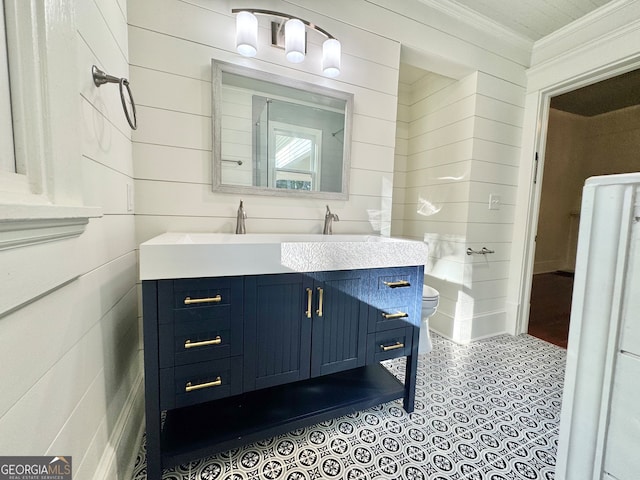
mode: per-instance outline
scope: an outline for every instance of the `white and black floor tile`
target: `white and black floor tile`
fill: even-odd
[[[494,337],[468,345],[458,345],[433,334],[433,352],[419,357],[415,409],[410,415],[403,411],[401,401],[396,401],[319,424],[166,470],[162,480],[310,480],[329,479],[374,480],[396,479],[427,480],[554,480],[554,473],[566,354],[565,350],[527,335]],[[143,440],[132,480],[146,480],[146,452]],[[384,362],[385,366],[401,380],[404,373],[404,358]]]

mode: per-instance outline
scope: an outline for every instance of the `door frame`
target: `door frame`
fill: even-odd
[[[514,279],[509,289],[507,300],[507,332],[516,335],[528,332],[529,315],[535,251],[535,241],[539,217],[542,181],[544,168],[550,104],[551,98],[636,69],[640,68],[640,51],[633,55],[567,78],[551,79],[546,83],[537,79],[540,89],[528,91],[526,95],[519,180],[519,188],[514,223],[514,235],[512,247],[512,261],[510,278]],[[538,72],[532,69],[528,73],[529,79]]]

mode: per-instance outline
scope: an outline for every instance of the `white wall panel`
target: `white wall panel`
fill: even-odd
[[[440,129],[429,132],[425,132],[421,134],[412,137],[408,153],[412,154],[434,148],[450,145],[457,142],[468,139],[470,134],[474,131],[474,124],[476,120],[472,117],[466,117],[454,123],[449,124]]]
[[[64,426],[95,379],[105,367],[110,368],[109,355],[113,363],[113,356],[107,349],[115,345],[105,343],[106,338],[118,330],[118,322],[127,322],[127,316],[115,309],[106,314],[102,322],[96,322],[81,340],[75,344],[47,371],[11,409],[7,414],[0,418],[0,428],[5,434],[0,437],[0,449],[8,454],[19,455],[24,453],[24,446],[29,444],[29,451],[35,454],[45,454],[52,440]],[[97,427],[104,413],[104,409],[95,404],[95,408],[89,417],[94,423],[93,428]],[[70,455],[82,459],[86,445],[82,441]],[[135,325],[135,316],[129,318],[131,325]],[[121,359],[125,365],[130,364],[127,357]],[[133,302],[129,307],[129,313],[133,314]]]
[[[524,98],[525,92],[524,83],[516,83],[500,77],[490,74],[485,71],[479,71],[477,75],[477,92],[488,97],[520,107],[524,108]]]
[[[476,103],[475,108],[477,109],[476,113],[481,117],[492,120],[513,125],[521,125],[523,120],[524,112],[524,108],[520,106],[515,105],[483,95],[478,95],[475,97]]]
[[[474,95],[470,95],[450,104],[447,108],[441,109],[432,113],[426,113],[416,118],[410,123],[409,134],[409,138],[413,138],[418,135],[434,131],[445,126],[453,124],[457,122],[461,119],[470,117],[474,115],[476,107],[476,99]]]
[[[84,98],[81,98],[82,131],[80,135],[82,154],[86,157],[111,169],[130,177],[133,175],[131,143],[129,138],[105,116],[105,112],[98,110]],[[112,116],[121,113],[121,108],[118,101],[118,110],[113,111]],[[85,201],[85,204],[91,204]]]
[[[77,62],[72,77],[58,86],[60,95],[77,95],[79,109],[70,108],[67,120],[72,124],[77,121],[82,128],[54,141],[79,145],[83,170],[73,179],[83,193],[85,204],[101,207],[104,217],[91,219],[82,235],[72,240],[60,240],[1,252],[4,271],[9,281],[20,287],[17,295],[8,287],[1,298],[14,302],[9,313],[0,306],[4,315],[0,323],[2,350],[2,383],[13,385],[0,399],[0,450],[18,455],[56,453],[62,448],[74,457],[74,474],[79,478],[93,478],[99,463],[115,458],[116,463],[130,466],[135,450],[119,444],[120,438],[136,436],[141,424],[139,405],[135,415],[124,427],[125,433],[117,437],[112,435],[123,410],[131,411],[128,394],[135,388],[132,378],[139,378],[135,281],[137,276],[133,212],[127,212],[127,184],[133,185],[130,131],[123,114],[117,85],[94,86],[90,67],[95,64],[116,77],[129,77],[126,2],[122,0],[75,1],[76,36],[68,51]],[[53,170],[65,168],[65,158],[54,160]],[[121,469],[115,477],[127,478],[126,469]],[[100,442],[95,440],[98,429],[105,433]],[[77,468],[81,465],[83,474],[79,476]]]
[[[133,156],[135,160],[134,169],[136,179],[165,181],[189,183],[212,183],[212,151],[139,143],[133,143]]]
[[[211,116],[211,81],[204,80],[153,70],[142,67],[132,66],[130,72],[130,79],[131,85],[144,85],[144,88],[137,89],[135,98],[137,106],[149,106],[162,109],[205,116]]]
[[[103,322],[113,328],[104,332],[104,342],[101,353],[104,357],[106,368],[98,374],[81,399],[56,439],[49,445],[47,453],[54,454],[61,451],[74,452],[82,452],[93,438],[100,425],[103,412],[110,414],[111,422],[114,423],[140,371],[137,359],[138,351],[137,317],[137,307],[135,285]],[[114,325],[117,319],[126,319],[127,325]],[[106,447],[106,441],[102,444]]]
[[[83,192],[85,202],[90,205],[100,205],[104,215],[119,214],[127,214],[128,208],[128,187],[133,188],[133,181],[131,177],[109,168],[88,158],[83,156],[82,158]]]
[[[479,117],[475,118],[474,132],[476,132],[477,137],[494,142],[514,146],[519,146],[522,133],[522,129],[520,126],[503,123]]]
[[[471,170],[470,179],[475,182],[513,186],[517,186],[518,174],[518,168],[514,166],[500,164],[496,163],[480,161],[476,159]],[[511,220],[513,220],[513,216],[511,216]]]
[[[128,59],[128,46],[127,23],[126,14],[116,0],[95,0],[95,3],[99,11],[110,31],[112,36],[125,59]]]
[[[139,124],[138,129],[133,132],[132,138],[134,142],[139,142],[170,146],[211,150],[212,134],[211,118],[209,117],[159,109],[154,107],[141,107],[137,109]]]
[[[387,147],[394,147],[395,143],[395,122],[362,115],[355,114],[353,118],[352,139],[355,142],[360,142]]]
[[[111,262],[17,311],[0,321],[0,346],[6,357],[3,362],[4,367],[0,373],[3,383],[12,386],[0,399],[0,418],[4,415],[19,398],[70,348],[118,302],[127,292],[128,285],[137,278],[137,270],[134,256],[129,254]],[[24,349],[24,342],[15,342],[16,338],[29,339],[29,344],[39,353],[34,357],[31,349]],[[59,334],[59,330],[67,333],[56,342],[52,342]],[[121,282],[114,279],[127,279],[129,282]],[[97,297],[101,301],[86,301]]]
[[[351,158],[351,167],[355,169],[366,170],[371,170],[381,172],[392,173],[394,169],[394,162],[390,159],[394,158],[394,148],[390,146],[385,146],[375,145],[367,143],[352,141]]]
[[[484,161],[517,167],[519,166],[520,158],[520,148],[514,146],[497,143],[481,139],[474,139],[473,146],[473,158]]]
[[[126,50],[122,50],[120,45],[115,42],[112,30],[112,26],[108,23],[94,1],[77,1],[76,17],[78,25],[78,30],[80,35],[96,56],[100,63],[99,67],[111,74],[118,77],[127,76],[128,66],[128,62]],[[80,65],[81,71],[91,80],[91,65]],[[123,19],[111,18],[107,19],[113,21],[113,30],[120,30],[116,25]]]

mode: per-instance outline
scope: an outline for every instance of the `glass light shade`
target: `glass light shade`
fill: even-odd
[[[244,56],[251,57],[255,56],[257,52],[257,42],[258,22],[255,15],[246,11],[237,12],[236,21],[236,45],[238,53]]]
[[[287,60],[293,63],[301,63],[305,57],[305,26],[303,22],[297,19],[289,19],[285,24],[285,51]]]
[[[335,77],[340,74],[341,58],[341,43],[336,39],[327,39],[323,44],[323,51],[322,66],[324,75],[330,77]]]

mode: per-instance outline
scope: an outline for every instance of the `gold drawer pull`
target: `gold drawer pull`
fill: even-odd
[[[319,317],[323,317],[323,295],[324,293],[323,288],[319,287],[317,289],[319,293],[319,299],[318,308],[316,312]]]
[[[222,298],[219,294],[214,297],[201,298],[195,299],[191,299],[190,297],[186,297],[184,300],[184,304],[187,305],[193,304],[210,303],[216,303],[221,302]]]
[[[189,392],[201,389],[213,387],[218,386],[220,386],[222,383],[221,377],[218,376],[215,381],[200,384],[192,385],[191,382],[188,382],[185,387],[185,392]]]
[[[221,344],[222,341],[220,336],[217,336],[215,339],[197,342],[191,342],[191,340],[186,340],[184,344],[184,348],[187,349],[204,346],[215,345]]]
[[[393,314],[385,313],[383,311],[382,316],[386,319],[393,319],[404,318],[409,316],[408,313],[407,313],[399,311],[398,312]]]
[[[307,309],[305,312],[307,318],[312,318],[312,289],[310,288],[306,288],[307,296]]]
[[[389,282],[383,281],[384,285],[385,285],[390,288],[404,287],[408,287],[411,286],[410,282],[405,280],[398,280],[400,281]]]
[[[387,351],[398,349],[404,347],[404,344],[400,342],[396,342],[395,344],[387,346],[383,345],[380,345],[381,349],[386,352]]]

